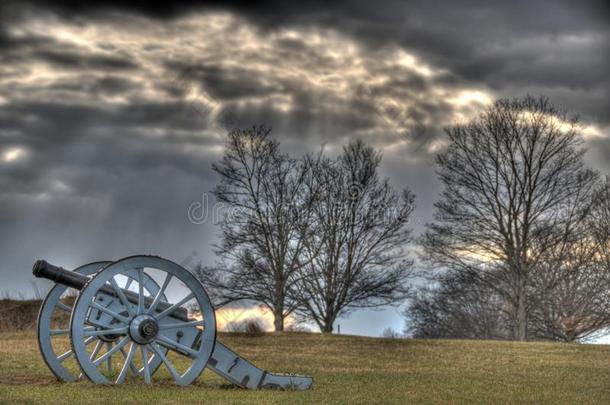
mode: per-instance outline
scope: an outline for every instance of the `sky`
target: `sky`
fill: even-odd
[[[417,208],[410,223],[416,236],[432,218],[433,204],[440,189],[434,170],[434,155],[447,146],[442,127],[469,120],[496,98],[546,95],[551,102],[581,116],[589,166],[610,175],[610,140],[609,7],[602,2],[574,1],[430,1],[417,3],[400,1],[228,2],[166,2],[154,6],[145,1],[76,2],[6,1],[0,3],[0,294],[28,297],[50,285],[31,276],[31,264],[40,257],[69,269],[96,260],[111,260],[134,254],[156,254],[189,266],[196,263],[215,264],[213,244],[218,242],[218,206],[209,193],[218,180],[210,166],[222,156],[226,130],[266,123],[285,151],[296,155],[321,149],[332,155],[351,139],[362,139],[383,152],[381,171],[398,188],[409,187],[416,195]],[[378,336],[385,327],[404,328],[402,307],[379,311],[358,311],[339,321],[342,332]]]

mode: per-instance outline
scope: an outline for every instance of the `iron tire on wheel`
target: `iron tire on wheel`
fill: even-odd
[[[60,308],[66,311],[72,310],[68,306],[60,301],[61,297],[69,287],[59,284],[55,284],[47,294],[42,304],[38,314],[37,325],[38,345],[43,359],[49,368],[59,381],[72,382],[78,380],[78,374],[74,374],[62,364],[61,355],[58,356],[53,349],[51,330],[53,314],[56,308]],[[100,261],[83,265],[74,270],[76,273],[88,276],[93,274],[111,262]]]
[[[41,306],[38,316],[37,325],[38,345],[44,361],[58,380],[66,382],[72,382],[78,380],[82,375],[79,369],[77,373],[71,372],[68,368],[64,367],[64,361],[73,355],[72,350],[59,355],[54,350],[52,341],[53,336],[58,335],[68,334],[70,330],[53,330],[52,327],[53,316],[56,309],[62,310],[66,312],[71,312],[73,308],[61,302],[61,296],[70,288],[61,284],[56,284],[47,294]],[[87,276],[91,276],[97,273],[105,266],[113,262],[105,261],[100,261],[87,264],[77,268],[72,272]],[[147,289],[156,292],[161,288],[152,278],[146,278],[145,283]],[[161,365],[161,361],[156,361],[150,365],[153,374]],[[131,271],[128,276],[132,281],[137,272]]]
[[[85,376],[94,383],[103,384],[123,383],[134,358],[141,353],[143,366],[140,371],[146,383],[150,383],[152,374],[147,368],[148,353],[153,353],[152,359],[160,358],[174,380],[179,385],[188,385],[196,379],[204,369],[214,349],[216,334],[216,327],[214,309],[205,290],[199,281],[187,270],[173,262],[156,256],[132,256],[109,264],[96,274],[83,288],[75,303],[70,322],[70,334],[73,351]],[[170,304],[169,311],[157,312],[155,306],[156,296],[152,304],[146,307],[144,292],[140,290],[137,304],[127,303],[125,296],[121,297],[120,288],[113,287],[116,295],[129,309],[129,315],[115,314],[120,326],[99,331],[86,330],[88,312],[97,304],[93,302],[102,288],[107,288],[114,285],[116,276],[124,274],[134,269],[140,269],[143,274],[147,268],[165,273],[165,280],[159,291],[159,295],[166,294],[165,289],[171,280],[179,280],[191,292],[178,302]],[[110,379],[99,370],[99,366],[105,359],[103,355],[96,359],[87,351],[86,339],[106,330],[119,336],[115,351],[121,349],[131,343],[126,360],[117,379]],[[169,339],[163,330],[172,328],[163,324],[175,309],[194,300],[198,306],[203,319],[187,323],[202,327],[198,347],[187,347]],[[178,373],[171,360],[162,352],[164,347],[180,352],[187,351],[192,363],[183,373]],[[150,341],[142,342],[134,336],[134,331],[144,322],[148,322],[142,330],[155,330],[151,323],[157,322],[158,334],[150,336]],[[181,324],[175,321],[172,325]]]

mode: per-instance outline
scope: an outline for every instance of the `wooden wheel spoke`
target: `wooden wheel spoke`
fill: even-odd
[[[128,371],[132,365],[132,362],[137,346],[132,342],[128,353],[125,359],[125,361],[121,370],[118,377],[117,376],[116,382],[117,384],[122,383],[123,383],[126,377]]]
[[[123,335],[127,333],[128,331],[128,327],[126,326],[124,327],[108,329],[92,330],[87,330],[83,331],[83,335],[86,336],[91,336],[112,335]]]
[[[176,370],[175,369],[173,365],[166,357],[163,353],[163,351],[157,347],[155,343],[154,342],[148,345],[148,346],[162,361],[175,381],[179,381],[180,380],[180,376]]]
[[[109,280],[115,292],[119,298],[121,302],[126,308],[130,316],[133,317],[136,315],[131,305],[127,299],[123,291],[123,289],[119,288],[118,284],[117,283],[113,276],[110,280]]]
[[[90,356],[90,360],[93,360],[97,355],[101,349],[102,346],[104,342],[102,340],[98,340],[95,347]]]
[[[161,342],[162,345],[167,347],[170,349],[177,351],[181,353],[186,353],[192,357],[196,357],[199,353],[199,352],[189,347],[175,341],[165,336],[160,334],[157,338],[157,342]]]
[[[71,307],[60,301],[58,301],[55,306],[59,309],[65,312],[70,313],[71,313],[72,309]]]
[[[115,319],[125,324],[129,324],[130,320],[127,318],[113,311],[108,308],[101,305],[94,301],[92,301],[90,307],[105,313],[111,316]]]
[[[106,352],[95,360],[94,359],[93,363],[95,366],[99,366],[103,361],[108,359],[118,351],[129,342],[129,337],[125,336],[113,347]]]
[[[133,360],[130,365],[130,368],[132,372],[136,375],[137,375],[141,374],[137,367],[133,364]],[[126,353],[124,348],[122,348],[121,347],[120,352],[125,360],[127,360],[128,353]]]
[[[164,294],[165,290],[169,284],[172,278],[172,274],[168,273],[166,277],[162,286],[157,293],[147,312],[148,313],[150,314],[155,312],[158,305],[161,299]]]
[[[158,321],[171,314],[172,313],[184,304],[194,298],[194,294],[190,293],[185,297],[178,302],[172,305],[159,314],[154,315],[157,320]]]
[[[138,284],[139,282],[138,291],[138,313],[142,313],[144,310],[144,283],[143,285],[144,279],[144,272],[143,268],[139,268],[138,271]]]
[[[147,346],[143,345],[139,347],[141,347],[141,352],[143,364],[143,367],[141,371],[143,373],[145,382],[146,384],[150,384],[151,382],[151,377],[149,361],[148,356],[148,350]]]
[[[72,356],[74,354],[72,350],[68,350],[68,351],[64,353],[57,357],[57,359],[59,362],[63,362],[64,361],[68,358]]]
[[[164,330],[180,328],[188,327],[192,327],[203,326],[205,321],[201,320],[195,320],[195,321],[172,323],[165,324],[159,325],[159,330]]]

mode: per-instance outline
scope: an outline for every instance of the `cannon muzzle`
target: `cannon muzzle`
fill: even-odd
[[[44,260],[37,260],[33,266],[32,272],[35,277],[47,279],[59,284],[65,285],[80,291],[89,280],[89,277],[79,274],[51,264]]]

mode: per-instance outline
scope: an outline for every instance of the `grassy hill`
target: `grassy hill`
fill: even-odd
[[[352,403],[537,403],[577,403],[581,404],[610,403],[610,346],[599,346],[547,343],[523,343],[484,341],[440,341],[398,340],[296,333],[270,334],[251,336],[240,334],[220,334],[219,339],[256,364],[276,372],[291,372],[311,375],[315,378],[314,389],[304,392],[248,391],[232,388],[206,370],[195,385],[185,388],[174,386],[168,380],[149,388],[140,382],[129,382],[123,386],[104,387],[85,382],[67,384],[56,382],[40,358],[34,331],[0,332],[0,403],[42,402],[57,403],[111,403],[124,402],[185,404],[194,402],[209,403]]]
[[[37,315],[42,302],[41,300],[24,300],[0,299],[0,333],[6,331],[31,329],[36,327]]]

